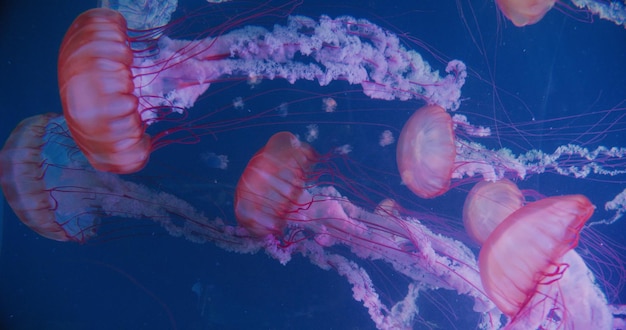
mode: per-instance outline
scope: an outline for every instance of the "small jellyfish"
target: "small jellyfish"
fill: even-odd
[[[262,77],[254,74],[252,73],[251,72],[248,76],[247,83],[250,87],[250,88],[254,88],[257,85],[261,83],[262,79]]]
[[[243,101],[242,97],[237,97],[233,99],[232,103],[234,108],[238,110],[243,110],[243,109],[245,105],[244,101]]]
[[[282,117],[286,117],[288,113],[288,103],[284,102],[283,102],[276,108],[276,112],[277,111],[279,116]]]
[[[353,149],[351,145],[349,144],[345,144],[336,148],[335,149],[335,153],[339,154],[340,155],[344,155],[348,154],[353,151],[351,150]]]
[[[337,106],[337,102],[332,98],[325,98],[322,100],[323,104],[323,110],[328,113],[333,112],[335,112]]]
[[[380,146],[383,147],[393,144],[395,142],[395,138],[390,130],[386,130],[382,132],[380,136],[379,143]]]
[[[224,170],[228,168],[228,156],[224,155],[218,155],[212,152],[206,152],[200,155],[204,163],[208,165],[209,167]]]
[[[319,136],[319,130],[318,125],[314,124],[309,124],[311,125],[307,125],[307,132],[305,137],[307,142],[311,143],[312,142],[316,140]]]

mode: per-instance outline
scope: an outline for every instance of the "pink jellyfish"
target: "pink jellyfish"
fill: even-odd
[[[580,231],[593,212],[594,207],[584,195],[571,195],[550,197],[519,207],[522,203],[521,194],[510,181],[476,185],[466,202],[465,209],[483,210],[496,209],[484,217],[476,216],[475,212],[465,212],[464,222],[475,231],[482,231],[480,238],[487,236],[479,256],[480,277],[487,295],[505,315],[511,317],[509,328],[532,328],[543,327],[547,324],[566,329],[591,328],[605,328],[613,322],[605,297],[595,283],[595,279],[583,260],[573,249],[577,245]],[[497,219],[510,213],[499,223]]]
[[[0,152],[0,184],[10,206],[21,221],[34,231],[44,237],[59,241],[78,241],[83,242],[95,234],[98,224],[97,219],[88,215],[70,218],[58,219],[56,214],[57,210],[61,211],[58,198],[52,194],[52,189],[48,187],[46,180],[57,180],[49,178],[57,168],[46,169],[43,151],[46,145],[48,131],[47,126],[59,116],[55,114],[49,113],[24,119],[14,130]],[[57,152],[65,146],[62,145],[49,147],[53,153]],[[68,180],[64,180],[65,184],[69,185]]]
[[[122,15],[115,11],[104,8],[97,8],[85,12],[76,19],[67,32],[61,46],[58,64],[58,76],[60,93],[64,112],[72,136],[91,164],[98,170],[119,173],[131,173],[142,169],[148,160],[151,147],[150,138],[145,132],[145,127],[137,110],[138,99],[133,93],[135,88],[130,67],[133,61],[133,53],[127,40],[126,22]]]
[[[466,232],[479,244],[483,244],[498,225],[512,213],[522,207],[524,203],[524,197],[516,184],[506,179],[504,179],[496,182],[482,181],[476,184],[470,191],[465,201],[463,209],[463,221]]]
[[[303,205],[311,200],[304,200],[305,172],[316,162],[316,153],[308,144],[302,143],[289,132],[279,132],[271,137],[263,149],[258,151],[249,162],[237,185],[235,200],[235,210],[238,223],[249,230],[253,234],[260,237],[270,234],[280,235],[287,224],[284,220],[290,212],[297,211],[298,205]],[[266,189],[266,187],[273,187],[273,189]]]
[[[412,192],[423,198],[433,198],[446,192],[450,188],[451,176],[454,166],[454,161],[456,153],[452,120],[449,114],[441,107],[434,105],[430,105],[421,108],[415,112],[405,124],[399,137],[397,149],[397,161],[402,180]]]
[[[556,0],[496,0],[498,7],[508,19],[512,21],[515,26],[521,27],[534,24],[541,20],[544,16],[555,4]]]

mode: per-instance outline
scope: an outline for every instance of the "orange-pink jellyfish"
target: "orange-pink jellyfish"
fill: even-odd
[[[55,114],[45,114],[24,119],[14,130],[6,142],[0,154],[0,183],[8,203],[22,222],[36,232],[44,237],[59,241],[81,240],[95,234],[95,227],[79,233],[68,233],[64,227],[56,220],[55,210],[57,206],[55,201],[46,185],[44,179],[46,171],[42,154],[46,132],[46,127],[51,119],[59,116]]]
[[[397,159],[398,167],[403,183],[414,193],[423,198],[431,198],[441,195],[449,189],[451,181],[451,175],[454,168],[454,162],[456,155],[455,140],[452,119],[444,109],[435,105],[429,105],[421,108],[414,113],[404,126],[398,140],[397,151]]]
[[[465,230],[477,243],[482,244],[486,241],[488,237],[499,224],[511,214],[523,206],[524,202],[524,197],[516,184],[506,179],[494,182],[486,181],[482,181],[476,184],[470,191],[465,201],[463,209],[463,219]]]
[[[98,170],[116,173],[131,173],[142,169],[148,160],[151,147],[150,138],[145,132],[145,127],[137,110],[138,98],[133,94],[134,86],[131,68],[133,60],[133,53],[127,40],[127,30],[125,18],[114,10],[98,8],[84,12],[74,21],[64,37],[59,54],[58,71],[59,89],[65,116],[72,136],[91,164]]]
[[[305,207],[311,199],[302,200],[306,179],[307,172],[317,160],[316,152],[307,144],[299,141],[297,137],[288,132],[279,132],[271,137],[265,146],[255,154],[249,162],[236,187],[235,210],[237,222],[252,234],[261,237],[269,234],[280,235],[287,224],[286,220],[290,213],[297,212],[299,207]]]
[[[547,198],[526,205],[511,214],[491,233],[481,249],[479,257],[480,276],[487,295],[503,313],[513,318],[525,307],[538,291],[538,286],[550,284],[560,279],[567,268],[561,258],[578,244],[580,230],[593,213],[594,207],[586,197],[581,195],[567,195]]]
[[[544,16],[555,4],[556,0],[496,0],[497,5],[504,15],[517,27],[521,27],[534,24],[541,20]]]

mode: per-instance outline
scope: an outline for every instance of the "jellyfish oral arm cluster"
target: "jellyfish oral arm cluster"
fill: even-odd
[[[309,200],[307,207],[299,207],[282,220],[287,225],[279,238],[271,234],[264,236],[264,248],[267,253],[285,265],[296,254],[300,254],[322,269],[334,269],[352,285],[354,298],[364,304],[378,329],[411,329],[419,312],[415,304],[420,291],[442,288],[455,291],[461,295],[466,295],[474,300],[474,310],[482,315],[481,327],[487,329],[499,329],[500,313],[483,292],[475,256],[465,245],[453,239],[434,233],[415,219],[398,217],[385,210],[380,209],[376,212],[368,212],[356,206],[330,185],[303,191],[301,200]],[[345,246],[363,262],[381,261],[390,265],[394,270],[410,279],[405,298],[390,306],[385,305],[380,299],[368,272],[359,262],[339,252],[333,252],[332,246]]]
[[[157,56],[136,59],[133,68],[137,96],[148,95],[155,97],[149,105],[153,106],[158,96],[166,106],[189,108],[211,83],[223,77],[234,76],[252,77],[256,79],[284,79],[292,83],[298,80],[317,80],[322,87],[333,81],[340,80],[361,86],[364,93],[374,99],[397,100],[421,99],[449,110],[455,110],[459,107],[460,90],[467,75],[465,65],[457,60],[451,61],[445,70],[448,74],[441,76],[415,51],[404,49],[397,36],[366,20],[345,16],[334,18],[323,16],[318,20],[302,16],[290,16],[286,25],[275,25],[271,31],[260,27],[248,26],[219,36],[197,41],[173,40],[163,36],[158,43],[160,51]],[[145,103],[138,108],[144,120],[150,121],[152,115]],[[297,62],[296,56],[306,56],[310,63]]]
[[[598,15],[600,18],[611,21],[618,25],[623,25],[621,26],[626,27],[626,3],[617,1],[603,1],[581,0],[571,0],[577,7],[582,8],[588,10],[595,15]]]
[[[478,141],[491,135],[489,128],[474,126],[468,122],[465,116],[455,114],[452,118],[456,130],[460,130],[475,138],[471,141],[456,136],[454,141],[456,154],[454,162],[454,168],[451,174],[451,179],[459,179],[481,175],[484,180],[494,182],[509,177],[524,179],[532,175],[550,173],[577,178],[586,178],[591,175],[613,177],[626,174],[626,165],[623,160],[626,156],[626,148],[598,146],[593,149],[573,144],[567,144],[556,147],[552,153],[537,149],[533,149],[523,153],[516,154],[507,148],[493,149],[487,147]],[[626,188],[603,206],[608,211],[615,211],[614,216],[604,220],[596,220],[588,225],[613,223],[622,217],[626,212]]]
[[[294,240],[303,242],[294,248],[320,267],[326,263],[333,265],[331,260],[319,263],[331,255],[336,262],[342,260],[350,265],[344,268],[359,268],[358,272],[354,270],[343,274],[353,286],[354,298],[363,302],[378,328],[411,328],[419,310],[406,308],[407,300],[414,304],[419,291],[440,288],[456,291],[459,295],[466,295],[474,300],[474,311],[482,314],[481,324],[487,328],[498,328],[500,323],[487,325],[494,320],[499,320],[500,313],[483,292],[475,256],[465,245],[453,239],[434,233],[416,219],[395,217],[383,209],[376,212],[368,212],[352,204],[347,198],[340,195],[335,188],[328,186],[309,191],[313,201],[310,208],[303,212],[298,212],[298,219],[290,220],[289,231],[298,231]],[[393,306],[385,306],[378,298],[374,288],[360,287],[353,277],[362,278],[367,272],[354,261],[350,261],[346,258],[320,248],[327,248],[335,245],[344,245],[362,260],[383,261],[389,264],[397,271],[412,280],[407,288],[407,297]],[[312,233],[312,239],[302,240],[303,236]],[[367,294],[360,294],[364,288]],[[324,219],[320,225],[319,219]]]

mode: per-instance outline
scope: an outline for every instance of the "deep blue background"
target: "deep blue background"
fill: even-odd
[[[0,329],[171,329],[165,309],[171,310],[179,329],[287,329],[367,329],[373,327],[365,309],[351,298],[351,287],[336,273],[323,271],[298,257],[285,267],[261,253],[254,255],[229,254],[209,244],[200,245],[169,236],[157,227],[140,233],[84,245],[49,241],[30,231],[5,206],[0,265]],[[405,44],[423,54],[433,67],[442,70],[445,65],[408,38],[418,38],[444,56],[464,60],[473,72],[462,92],[467,99],[458,112],[469,114],[471,120],[491,124],[494,117],[509,123],[583,114],[612,108],[626,97],[626,33],[624,28],[605,21],[579,21],[585,17],[570,10],[550,12],[540,24],[520,29],[500,19],[492,1],[475,1],[472,13],[466,3],[461,7],[469,26],[464,25],[460,12],[453,1],[372,1],[338,6],[336,2],[305,4],[295,12],[311,16],[348,14],[369,19],[397,33],[404,34]],[[62,8],[45,1],[4,1],[0,10],[0,141],[4,141],[21,119],[43,112],[61,112],[56,79],[57,52],[65,30],[78,14],[94,5],[84,1],[66,1]],[[233,187],[248,159],[274,131],[288,129],[301,135],[314,118],[297,117],[291,121],[266,124],[252,131],[233,131],[193,146],[171,146],[155,153],[148,173],[159,178],[138,176],[131,178],[195,201],[201,196],[212,196],[212,204],[228,209]],[[394,169],[393,149],[371,149],[366,143],[376,142],[378,132],[365,125],[332,125],[323,132],[327,138],[314,146],[320,150],[339,143],[355,144],[354,160]],[[606,183],[544,176],[530,179],[525,185],[544,194],[585,193],[598,207],[625,187],[623,176]],[[359,113],[358,122],[383,122],[399,130],[419,101],[405,102],[372,102],[371,108],[393,109],[397,111]],[[242,93],[254,93],[246,86],[238,86],[199,104],[197,110],[227,103]],[[227,171],[213,170],[201,161],[203,151],[229,155],[230,167]],[[462,315],[454,315],[451,321],[424,312],[425,319],[460,328],[474,328]],[[304,89],[325,94],[350,87],[337,84],[326,89],[304,83],[294,86],[301,91],[291,98],[302,97]],[[381,288],[383,295],[393,295],[394,290],[403,290],[403,281],[388,273]],[[451,216],[459,217],[462,200],[446,199],[429,202],[435,213],[455,201]],[[535,147],[550,150],[554,144],[566,142],[573,137],[565,136],[557,141],[536,139],[516,151]],[[198,298],[190,289],[198,281],[208,290],[204,315],[200,310]],[[625,134],[618,130],[592,145],[624,145]],[[617,224],[605,231],[613,233],[613,239],[624,242],[624,224]],[[276,107],[270,96],[249,107],[260,110]],[[495,102],[491,85],[480,81],[478,75],[498,86],[503,104]],[[287,87],[279,82],[263,82],[259,90]],[[622,109],[613,118],[618,127],[625,128]],[[353,104],[340,103],[347,111],[365,100],[359,95]],[[549,134],[550,125],[533,127]],[[173,169],[172,158],[182,162]],[[203,2],[195,1],[187,5],[192,8]],[[292,106],[290,113],[304,110]],[[558,121],[555,125],[567,125],[569,121]],[[596,220],[606,216],[599,210]],[[319,98],[311,106],[320,106]]]

